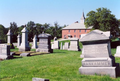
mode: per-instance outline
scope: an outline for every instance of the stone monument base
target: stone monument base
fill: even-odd
[[[0,55],[0,59],[8,59],[14,57],[11,55]]]
[[[53,53],[53,49],[48,50],[50,49],[36,49],[36,52],[48,53]]]
[[[79,71],[81,74],[90,75],[100,74],[101,75],[110,75],[108,76],[116,78],[116,67],[81,67],[80,66]]]
[[[30,51],[30,47],[22,48],[24,47],[19,47],[19,51]]]
[[[80,58],[84,58],[84,55],[82,54],[81,53]]]

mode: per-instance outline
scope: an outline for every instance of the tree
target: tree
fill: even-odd
[[[109,9],[105,8],[99,8],[95,10],[98,10],[96,11],[91,11],[87,14],[87,18],[85,20],[85,26],[88,27],[93,26],[93,29],[99,29],[103,31],[110,31],[113,36],[117,35],[116,34],[117,31],[118,33],[119,29],[118,27],[119,23],[118,21],[112,13],[111,15],[111,11]]]
[[[27,24],[28,34],[28,41],[32,41],[33,38],[35,34],[35,30],[34,30],[36,25],[35,24],[33,21],[29,21]]]
[[[6,42],[6,37],[7,39],[6,33],[7,35],[7,28],[6,30],[4,26],[0,24],[0,40],[3,40],[1,41]]]
[[[13,38],[12,36],[13,40],[11,41],[16,42],[17,41],[18,29],[17,25],[14,21],[13,24],[11,21],[10,26],[10,28],[13,35]]]

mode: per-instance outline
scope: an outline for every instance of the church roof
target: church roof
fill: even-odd
[[[86,28],[84,23],[85,19],[84,13],[83,11],[82,16],[80,20],[80,23],[76,22],[62,29],[92,29],[92,26],[87,28]]]

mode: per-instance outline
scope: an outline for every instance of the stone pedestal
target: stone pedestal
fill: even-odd
[[[111,54],[110,41],[109,37],[102,33],[100,32],[102,31],[96,30],[98,31],[94,30],[93,31],[84,36],[81,40],[80,38],[80,41],[83,45],[84,50],[83,54],[84,52],[84,59],[82,61],[82,65],[79,69],[79,71],[81,74],[92,75],[96,74],[105,75],[110,75],[110,77],[112,77],[116,78],[117,71],[115,70],[118,68],[114,58]]]
[[[34,49],[38,48],[37,43],[37,39],[36,34],[33,39],[33,44],[32,48]]]
[[[69,42],[65,42],[63,48],[64,50],[68,50],[69,48]]]
[[[28,40],[28,31],[26,27],[25,26],[21,32],[22,32],[22,42],[20,46],[19,47],[19,51],[30,51],[30,48]]]
[[[117,46],[116,53],[114,56],[116,57],[120,57],[120,46]]]
[[[10,55],[10,45],[2,44],[0,44],[0,59],[6,59],[12,57],[12,55]]]
[[[69,39],[70,41],[70,45],[68,50],[76,51],[80,51],[79,44],[79,39],[77,38],[71,38]]]
[[[39,40],[39,44],[37,49],[35,50],[38,52],[48,53],[52,53],[53,51],[53,49],[51,49],[51,35],[49,34],[43,33],[38,36]]]

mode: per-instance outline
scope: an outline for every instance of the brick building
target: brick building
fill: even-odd
[[[78,21],[62,29],[62,39],[66,39],[70,37],[71,38],[72,37],[81,38],[81,34],[87,34],[89,31],[90,33],[90,31],[92,27],[90,27],[86,28],[84,24],[85,19],[84,15],[84,11],[80,20],[80,24]]]

